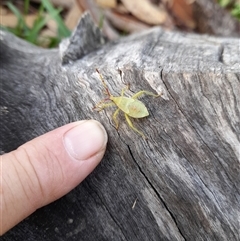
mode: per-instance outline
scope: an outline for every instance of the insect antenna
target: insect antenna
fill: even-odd
[[[105,81],[104,81],[103,77],[97,68],[96,71],[97,71],[102,82],[105,89],[104,93],[110,97],[111,95]],[[106,100],[109,99],[108,97]]]

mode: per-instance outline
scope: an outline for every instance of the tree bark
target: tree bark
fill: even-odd
[[[104,125],[109,135],[108,147],[104,158],[101,163],[87,179],[67,195],[55,202],[38,210],[3,236],[2,240],[120,240],[197,240],[226,241],[239,240],[239,222],[240,180],[239,176],[240,154],[240,87],[239,38],[220,38],[166,31],[158,27],[142,33],[122,38],[114,42],[104,42],[98,31],[91,23],[89,16],[85,15],[85,24],[76,30],[68,41],[63,42],[60,49],[46,50],[35,47],[5,32],[1,32],[1,112],[2,131],[1,146],[2,153],[16,149],[19,145],[55,128],[70,122],[83,119],[96,119]],[[123,115],[119,116],[120,126],[117,131],[111,116],[116,108],[107,108],[100,112],[92,109],[97,103],[105,98],[102,84],[97,73],[96,68],[101,72],[112,94],[119,95],[126,84],[130,83],[130,90],[125,93],[129,96],[138,91],[145,90],[163,94],[157,98],[147,96],[142,98],[150,114],[146,119],[132,119],[134,125],[148,137],[147,141],[128,127]],[[88,48],[88,33],[96,44]],[[75,36],[80,35],[81,49]],[[79,52],[71,55],[72,48]]]

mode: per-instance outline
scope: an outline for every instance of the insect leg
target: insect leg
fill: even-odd
[[[120,110],[119,108],[114,112],[113,117],[113,119],[115,123],[116,127],[116,129],[118,129],[119,123],[118,119],[117,121],[117,116]]]
[[[130,127],[131,128],[138,133],[144,138],[146,139],[145,134],[144,136],[143,132],[139,131],[138,129],[134,127],[128,115],[125,113],[125,117],[127,122]]]
[[[105,81],[104,80],[103,76],[101,74],[98,69],[96,69],[97,73],[98,73],[101,80],[105,89],[107,95],[110,96],[111,96],[110,92],[109,91]]]
[[[98,111],[100,111],[107,107],[112,106],[113,106],[117,105],[113,102],[108,103],[104,103],[102,100],[101,102],[97,104],[94,108],[94,109],[98,109]]]
[[[161,96],[161,93],[157,95],[151,92],[147,91],[142,90],[144,91],[140,91],[133,95],[132,98],[135,99],[136,99],[145,94],[147,95],[151,95],[152,96],[157,97]]]
[[[122,89],[121,94],[121,96],[123,96],[125,91],[129,89],[129,85],[126,86],[126,87]]]

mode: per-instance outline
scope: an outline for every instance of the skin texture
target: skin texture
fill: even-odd
[[[0,163],[1,172],[0,207],[1,214],[0,217],[0,236],[8,230],[39,208],[48,204],[60,198],[82,182],[93,170],[97,166],[104,154],[107,141],[107,135],[105,130],[99,122],[92,120],[87,121],[80,121],[69,124],[54,130],[30,141],[20,147],[16,150],[1,156]]]

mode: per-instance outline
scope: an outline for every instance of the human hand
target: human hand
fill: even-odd
[[[58,199],[70,191],[85,179],[99,163],[105,152],[107,140],[107,135],[105,130],[99,122],[92,120],[75,122],[61,127],[32,140],[23,145],[16,150],[1,156],[1,185],[0,194],[1,192],[0,205],[1,212],[0,221],[0,236],[4,233],[35,211],[35,210],[52,202]]]

